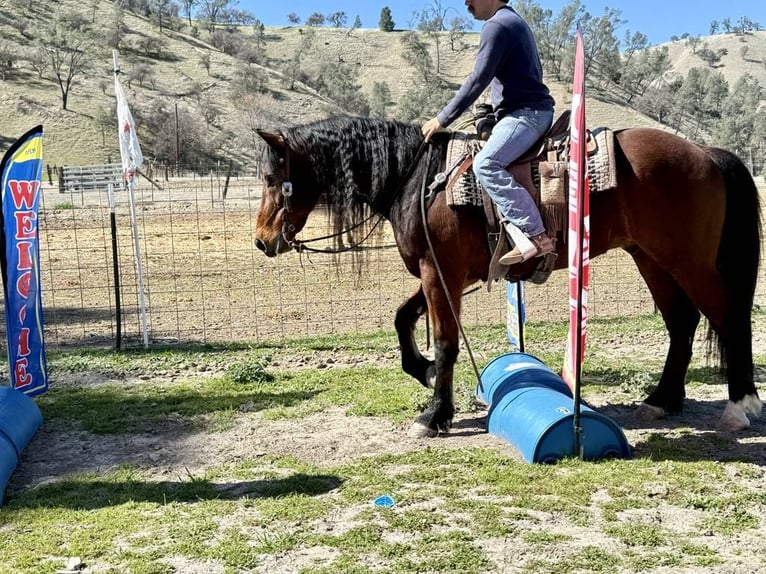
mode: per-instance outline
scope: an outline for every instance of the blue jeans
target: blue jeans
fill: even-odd
[[[545,231],[539,212],[530,193],[514,179],[505,168],[521,156],[552,126],[553,110],[535,110],[524,108],[512,112],[501,119],[494,127],[490,138],[476,155],[473,164],[473,170],[477,178],[497,207],[503,219],[508,221],[520,228],[527,236],[532,237]]]

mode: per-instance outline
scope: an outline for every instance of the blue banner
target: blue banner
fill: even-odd
[[[524,326],[526,319],[524,292],[524,283],[520,281],[518,282],[507,282],[507,303],[506,332],[510,347],[512,352],[524,352]]]
[[[38,214],[41,192],[42,158],[42,126],[37,126],[28,132],[12,145],[3,158],[0,168],[2,176],[2,248],[0,252],[5,300],[5,312],[7,343],[10,368],[11,386],[30,396],[38,395],[48,389],[48,378],[44,344],[42,303],[39,258]]]

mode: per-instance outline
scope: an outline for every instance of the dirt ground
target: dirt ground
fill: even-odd
[[[396,425],[387,420],[370,417],[352,417],[339,408],[307,416],[299,425],[293,420],[265,421],[259,412],[240,413],[234,428],[221,432],[180,433],[172,422],[145,435],[127,436],[97,436],[47,423],[38,431],[13,477],[12,487],[23,488],[72,473],[105,470],[123,463],[133,463],[152,468],[157,475],[174,475],[188,469],[195,473],[225,461],[235,461],[255,453],[291,454],[318,466],[336,466],[364,456],[406,452],[427,445],[461,448],[472,447],[492,447],[518,460],[524,460],[511,444],[486,432],[486,410],[458,412],[451,431],[434,439],[417,439],[408,436],[408,425]],[[636,456],[641,456],[646,437],[651,434],[674,434],[679,428],[700,440],[700,458],[714,460],[740,460],[766,466],[766,416],[752,419],[751,428],[738,434],[718,433],[714,427],[725,406],[726,390],[724,385],[705,385],[689,389],[683,414],[652,422],[634,420],[633,415],[639,399],[626,402],[624,396],[590,392],[586,381],[583,398],[588,404],[620,425]],[[338,351],[314,351],[302,355],[282,358],[269,368],[294,372],[301,369],[334,368],[355,365],[399,366],[399,351],[345,359]],[[632,341],[621,339],[621,347],[614,351],[633,358],[664,356],[666,346],[664,334],[658,333],[650,338],[643,336]],[[99,385],[109,381],[97,375],[67,374],[54,381],[57,386]],[[176,371],[151,378],[157,385],[192,373]],[[754,352],[766,352],[766,333],[755,333]],[[766,381],[766,365],[756,365],[756,382]],[[120,382],[126,385],[145,385],[145,375]],[[716,432],[722,440],[706,442],[704,438]],[[352,440],[347,431],[351,424],[356,429]],[[211,369],[204,373],[213,377],[217,370]],[[459,361],[470,360],[463,351]],[[699,347],[705,343],[700,339],[694,344]]]

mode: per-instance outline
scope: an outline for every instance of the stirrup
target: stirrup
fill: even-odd
[[[520,243],[516,243],[516,247],[499,259],[499,263],[506,265],[512,265],[520,263],[534,257],[542,257],[554,252],[555,248],[552,240],[544,232],[528,239],[524,237],[527,243],[531,245],[532,249],[527,249]]]
[[[510,265],[521,262],[530,258],[537,252],[537,247],[517,226],[507,221],[502,222],[511,239],[514,246],[512,250],[502,256],[498,262],[503,265]]]

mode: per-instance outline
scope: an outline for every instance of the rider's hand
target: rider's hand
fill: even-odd
[[[430,140],[433,134],[440,130],[442,126],[437,118],[433,118],[424,123],[421,130],[426,142]]]

